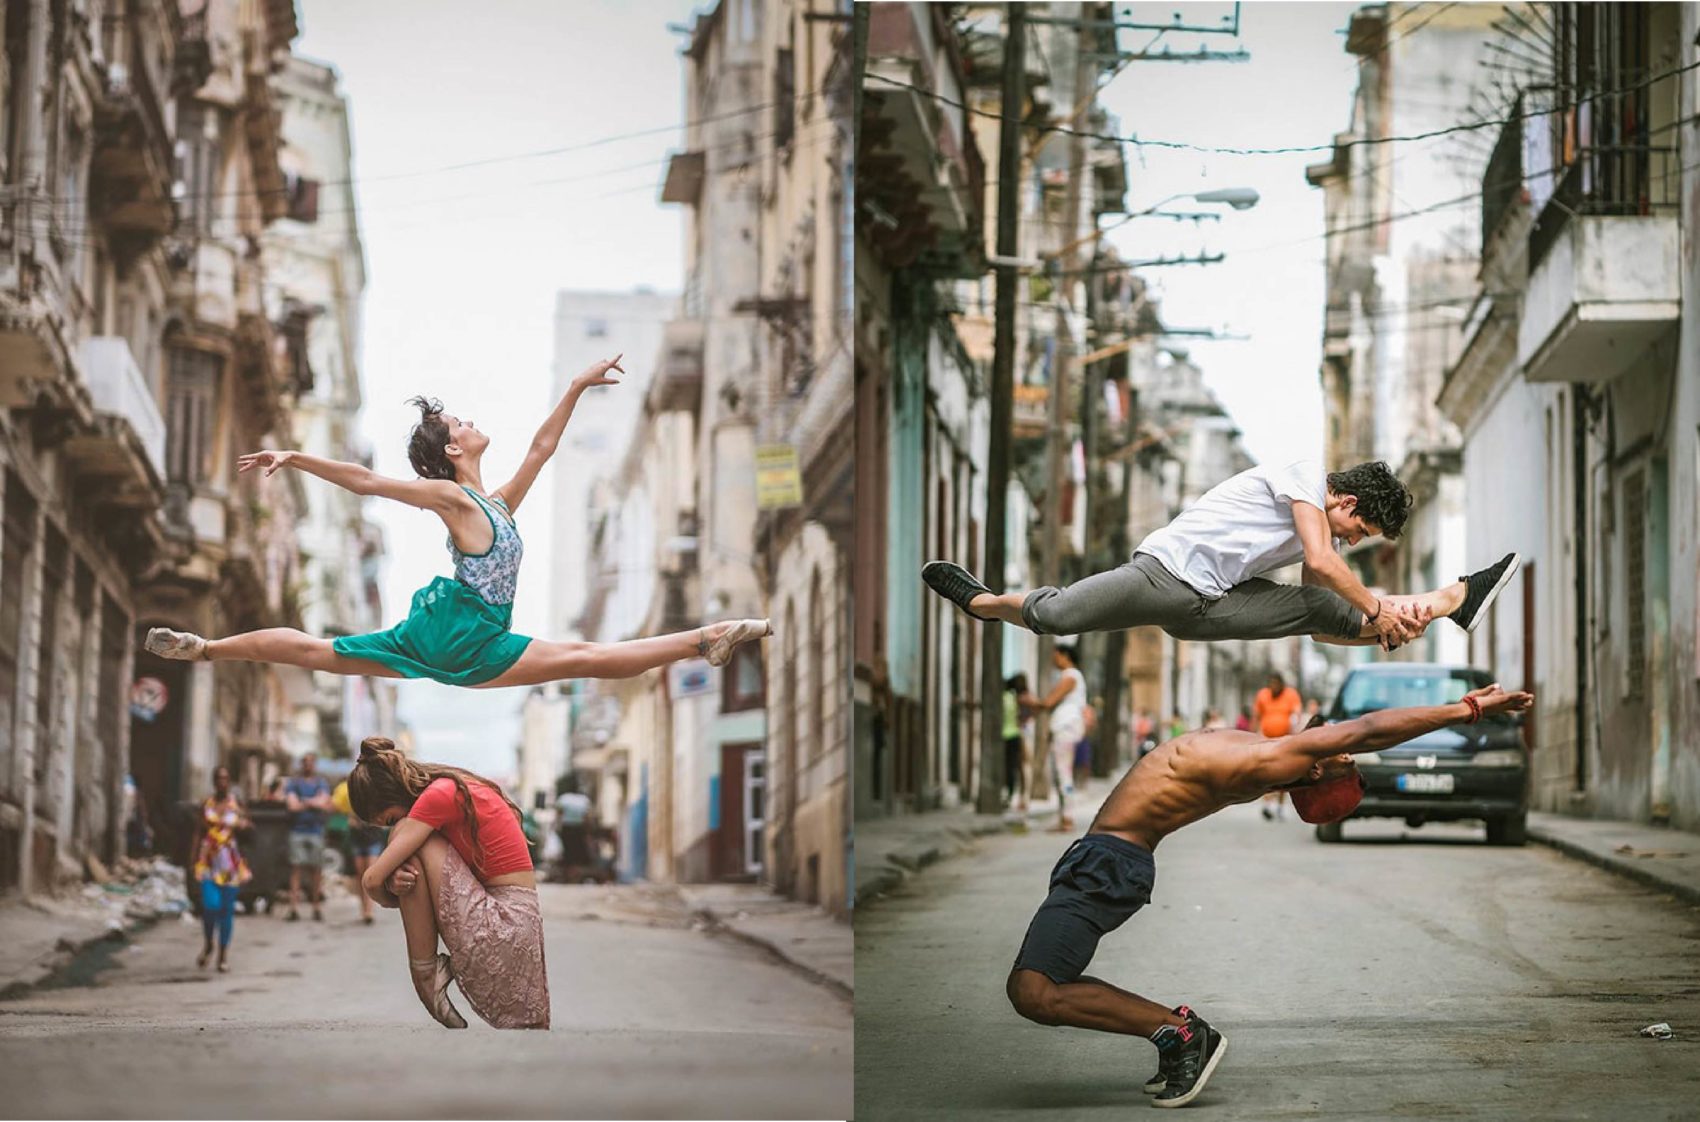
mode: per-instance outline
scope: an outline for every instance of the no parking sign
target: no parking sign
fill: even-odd
[[[169,701],[169,691],[164,682],[157,677],[145,676],[137,679],[133,684],[130,697],[130,711],[132,716],[150,724],[162,713]]]

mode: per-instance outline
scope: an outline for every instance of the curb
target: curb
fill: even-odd
[[[854,1002],[853,989],[842,981],[794,958],[773,941],[749,933],[731,925],[710,908],[693,909],[694,916],[712,932],[728,935],[766,953],[788,968],[818,985],[828,989],[847,1002]]]
[[[1682,883],[1669,881],[1641,865],[1612,858],[1550,832],[1531,823],[1527,829],[1529,839],[1556,850],[1565,855],[1588,863],[1612,873],[1673,895],[1689,904],[1700,905],[1700,888]]]
[[[1052,814],[1054,809],[1030,813],[1018,818],[998,818],[990,821],[974,820],[963,826],[941,825],[934,836],[887,853],[879,864],[857,870],[854,910],[859,910],[900,886],[927,867],[965,852],[977,838],[1026,831],[1033,820]]]
[[[73,965],[79,957],[100,944],[108,942],[126,944],[158,922],[163,917],[156,916],[127,920],[123,927],[111,929],[77,940],[62,936],[57,942],[50,962],[13,980],[0,989],[0,1002],[21,999],[50,984]]]

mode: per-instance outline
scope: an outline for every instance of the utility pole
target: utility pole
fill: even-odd
[[[993,371],[990,390],[990,434],[987,465],[987,505],[985,521],[985,581],[993,593],[1003,593],[1006,563],[1006,499],[1008,490],[1015,351],[1015,326],[1020,278],[1014,265],[998,264],[996,275]],[[1017,2],[1007,6],[999,143],[996,250],[1000,260],[1008,263],[1018,257],[1018,208],[1021,184],[1021,125],[1025,103],[1025,4]],[[1003,663],[1001,625],[981,625],[981,768],[976,802],[979,813],[994,814],[1000,810],[1004,774],[1002,723]]]
[[[1049,431],[1047,440],[1046,505],[1040,578],[1045,586],[1060,585],[1064,488],[1068,446],[1066,404],[1071,366],[1074,358],[1068,295],[1080,275],[1075,266],[1078,246],[1075,232],[1079,226],[1085,178],[1086,138],[1079,130],[1069,136],[1069,165],[1062,229],[1065,238],[1071,239],[1057,262],[1055,352],[1048,394]],[[1075,86],[1072,104],[1079,105],[1092,95],[1095,87],[1088,49],[1088,31],[1077,31],[1075,50]],[[1054,672],[1050,661],[1055,639],[1041,635],[1039,660],[1040,696],[1048,692]],[[1047,760],[1050,749],[1047,724],[1039,721],[1040,734],[1036,760]]]

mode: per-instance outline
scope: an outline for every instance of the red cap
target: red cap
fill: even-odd
[[[1293,787],[1289,791],[1294,808],[1303,821],[1313,824],[1330,824],[1345,819],[1360,804],[1365,784],[1360,774],[1351,774],[1315,784]]]

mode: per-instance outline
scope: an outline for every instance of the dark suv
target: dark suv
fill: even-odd
[[[1526,838],[1528,760],[1521,733],[1521,718],[1502,715],[1445,727],[1389,749],[1355,755],[1368,789],[1351,818],[1402,817],[1413,828],[1430,821],[1483,819],[1489,845],[1524,845]],[[1330,724],[1383,709],[1448,704],[1493,681],[1486,672],[1467,667],[1398,662],[1364,664],[1351,670],[1327,714]],[[1317,827],[1317,838],[1325,843],[1342,840],[1341,823]]]

